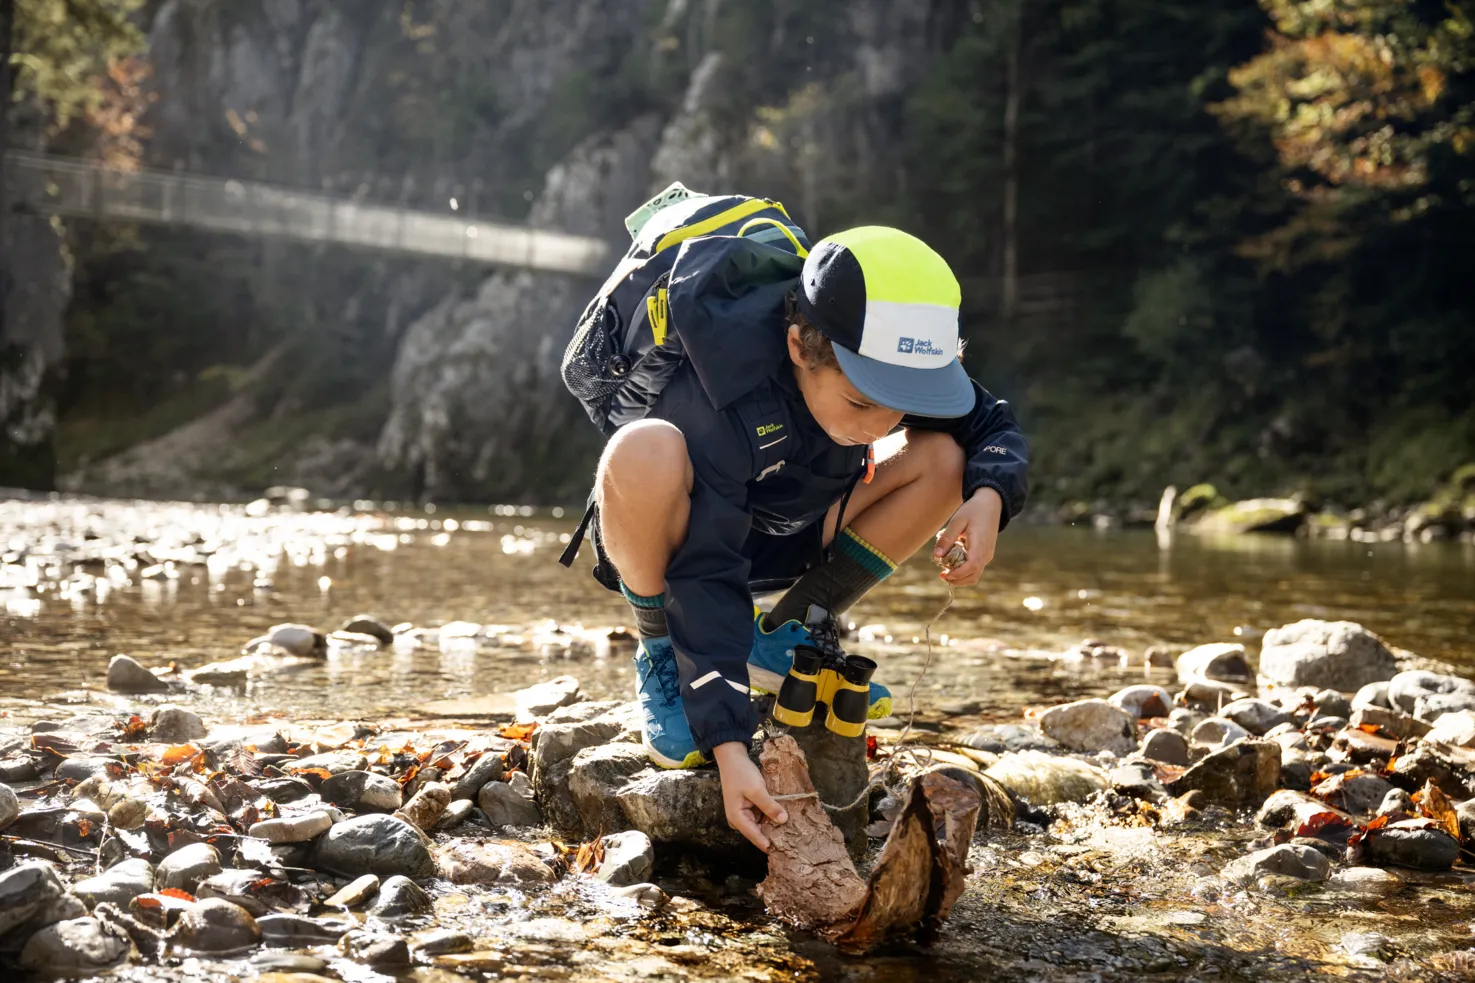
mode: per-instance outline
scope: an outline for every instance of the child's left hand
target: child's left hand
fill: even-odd
[[[992,488],[984,487],[979,490],[955,512],[939,536],[934,551],[934,557],[943,558],[955,542],[962,541],[966,546],[968,557],[965,563],[953,569],[943,571],[939,576],[953,586],[968,586],[977,582],[986,566],[993,559],[1003,507],[1001,496]]]

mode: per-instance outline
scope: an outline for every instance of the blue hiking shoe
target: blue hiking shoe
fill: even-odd
[[[754,693],[777,694],[792,665],[795,647],[810,642],[812,633],[806,625],[796,620],[790,620],[780,625],[770,632],[764,629],[762,612],[755,609],[753,646],[748,660],[749,686]],[[892,708],[891,690],[877,682],[871,680],[867,718],[873,720],[890,716]]]
[[[652,762],[665,769],[694,768],[707,762],[695,745],[684,710],[674,652],[669,636],[642,640],[635,654],[638,699],[642,712],[642,728],[643,744]]]

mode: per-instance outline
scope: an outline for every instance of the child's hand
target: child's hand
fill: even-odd
[[[713,751],[720,773],[727,823],[766,854],[770,845],[768,838],[762,833],[759,825],[764,815],[776,824],[787,822],[787,814],[768,792],[760,770],[748,756],[747,748],[740,742],[731,742],[716,746]]]
[[[994,555],[1003,506],[1002,498],[994,489],[985,487],[980,489],[956,511],[938,538],[934,552],[934,557],[943,558],[955,542],[964,541],[969,558],[961,566],[943,572],[940,577],[954,586],[965,586],[975,584]]]

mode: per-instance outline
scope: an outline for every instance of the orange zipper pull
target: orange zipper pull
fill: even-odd
[[[874,449],[874,445],[867,445],[866,454],[866,465],[865,474],[862,480],[864,484],[870,484],[874,476],[876,467],[875,462]]]

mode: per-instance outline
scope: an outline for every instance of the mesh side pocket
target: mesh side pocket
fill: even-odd
[[[615,358],[613,337],[619,328],[618,315],[607,298],[600,298],[580,322],[564,354],[560,372],[568,389],[585,407],[592,419],[603,428],[603,418],[606,414],[609,398],[626,380],[626,374],[616,375],[613,368]]]

